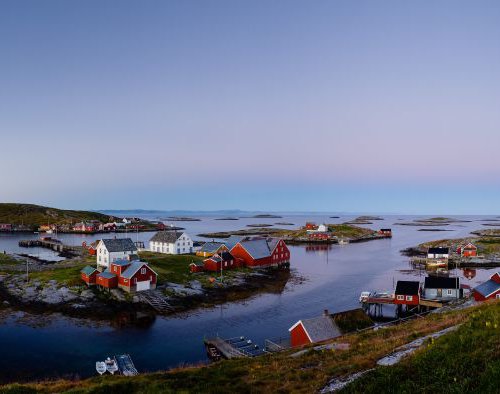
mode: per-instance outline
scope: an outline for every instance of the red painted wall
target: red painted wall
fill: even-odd
[[[151,279],[151,284],[156,284],[156,279],[157,281],[156,275],[145,263],[133,276],[129,281],[128,279],[121,277],[119,279],[119,284],[122,285],[129,287],[134,286],[136,282],[146,281]],[[146,273],[144,274],[141,273],[142,268],[146,268]]]
[[[85,275],[87,274],[81,273],[81,279],[88,284],[95,284],[96,282],[97,272],[95,271],[89,276]]]
[[[102,276],[97,276],[97,279],[96,284],[102,286],[106,288],[116,288],[118,284],[118,279],[117,277],[109,278],[111,279],[100,277]]]
[[[311,343],[302,325],[303,324],[300,324],[297,326],[290,332],[291,346],[294,347],[302,346]]]
[[[403,300],[398,300],[397,297],[399,295],[395,294],[394,303],[394,304],[403,305],[418,305],[419,303],[419,296],[417,295],[412,295],[412,301],[407,301],[406,299],[406,295],[404,295],[405,299]]]

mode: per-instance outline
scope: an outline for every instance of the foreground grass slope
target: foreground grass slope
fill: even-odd
[[[405,393],[417,392],[422,393],[434,393],[438,392],[461,393],[465,392],[478,393],[500,393],[500,304],[495,304],[475,310],[470,317],[457,331],[430,343],[412,357],[393,367],[383,367],[378,369],[346,388],[343,392],[352,393],[378,393],[382,392]]]
[[[318,392],[332,377],[342,376],[374,367],[377,360],[399,346],[429,333],[462,323],[464,328],[443,340],[448,342],[437,341],[413,359],[418,360],[430,351],[443,347],[437,354],[431,353],[430,359],[433,379],[451,381],[456,378],[474,388],[473,374],[483,373],[478,386],[488,391],[490,387],[482,385],[488,376],[495,376],[497,350],[491,351],[500,345],[496,320],[500,320],[500,306],[495,303],[460,311],[455,311],[442,314],[434,314],[393,327],[353,334],[338,338],[336,342],[349,344],[349,350],[333,350],[311,351],[299,357],[290,357],[294,351],[253,359],[245,359],[220,362],[209,366],[186,368],[163,373],[146,374],[131,378],[115,376],[97,377],[81,381],[66,381],[46,382],[22,385],[8,385],[0,388],[0,393],[21,393],[25,392],[40,393],[66,392],[73,393],[168,393],[172,392],[237,393],[287,393],[291,392],[306,393]],[[368,387],[373,392],[399,391],[397,374],[391,374],[390,369],[379,369],[376,374],[366,379],[368,386],[353,386],[349,390],[362,393]],[[406,372],[402,379],[407,392],[412,392],[421,381],[428,384],[431,391],[432,379],[410,372],[410,368],[406,362],[400,367],[392,367]],[[441,359],[450,348],[453,352],[464,351],[464,355],[454,360],[451,354],[449,360],[440,366]],[[421,358],[422,373],[427,373],[426,360]],[[477,336],[471,341],[468,334],[475,332]],[[440,392],[447,388],[439,382]],[[472,367],[469,357],[478,365]]]
[[[29,204],[9,203],[0,203],[0,223],[7,223],[17,225],[23,224],[30,226],[38,226],[44,224],[69,224],[85,220],[98,220],[102,222],[107,222],[110,217],[100,213],[85,211],[65,210]]]

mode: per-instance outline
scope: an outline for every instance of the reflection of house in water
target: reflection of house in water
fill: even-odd
[[[332,245],[328,244],[307,244],[305,248],[306,252],[326,252],[332,249]]]
[[[464,277],[470,280],[474,278],[475,278],[476,274],[476,270],[474,269],[463,269],[463,273]]]

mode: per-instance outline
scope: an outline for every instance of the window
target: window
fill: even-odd
[[[146,268],[141,268],[141,274],[146,274]]]
[[[500,294],[496,294],[496,299],[500,299]]]
[[[447,293],[450,297],[452,294],[452,289],[448,289],[447,292]]]
[[[397,295],[397,300],[401,300],[400,301],[404,300],[404,296],[402,295]]]
[[[413,296],[406,296],[406,301],[412,301],[413,300]]]

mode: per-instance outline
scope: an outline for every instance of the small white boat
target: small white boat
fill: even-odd
[[[96,368],[97,372],[101,375],[105,373],[107,369],[106,363],[102,361],[97,361],[96,364]]]
[[[118,371],[118,367],[116,362],[115,360],[108,357],[105,361],[106,370],[112,374],[113,374]]]

